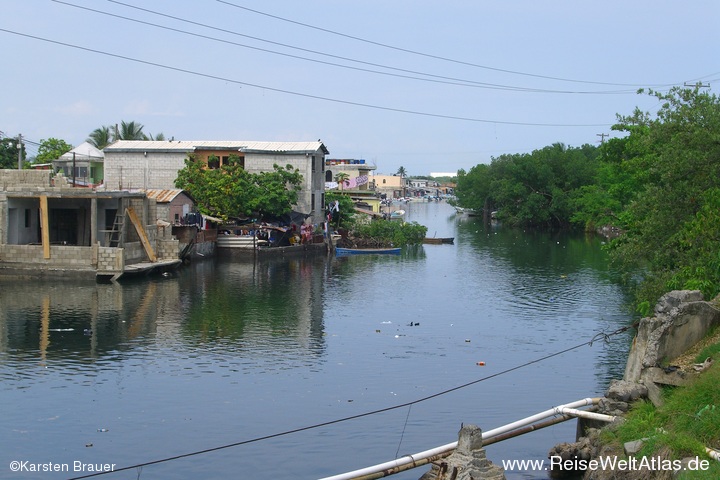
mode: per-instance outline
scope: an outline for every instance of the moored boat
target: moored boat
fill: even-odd
[[[346,248],[336,247],[336,255],[339,256],[352,255],[375,254],[392,254],[397,255],[401,253],[401,248]]]
[[[423,241],[423,243],[428,244],[453,244],[454,242],[454,237],[425,237]]]

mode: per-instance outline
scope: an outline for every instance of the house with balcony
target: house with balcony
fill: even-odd
[[[298,196],[297,211],[310,216],[312,223],[320,223],[324,220],[325,157],[329,152],[321,141],[299,142],[222,141],[137,141],[119,140],[104,149],[105,188],[116,190],[141,189],[174,189],[178,171],[184,168],[186,159],[190,156],[207,164],[209,168],[218,168],[229,161],[231,155],[238,156],[241,166],[251,173],[272,171],[274,163],[282,167],[290,165],[298,170],[303,178],[303,184]]]

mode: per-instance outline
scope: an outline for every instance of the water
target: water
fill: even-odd
[[[74,463],[115,464],[116,469],[177,456],[181,458],[106,475],[102,478],[224,479],[230,478],[313,479],[371,465],[452,442],[463,422],[491,429],[563,403],[604,393],[610,379],[621,376],[630,340],[625,334],[502,374],[497,374],[588,341],[598,332],[614,330],[629,323],[623,292],[608,267],[598,239],[484,228],[479,219],[456,216],[446,203],[410,203],[405,208],[408,218],[429,226],[428,236],[455,237],[455,245],[428,245],[406,249],[401,256],[289,259],[263,259],[257,263],[235,257],[199,262],[170,277],[156,277],[119,285],[0,280],[0,478],[75,478]],[[496,463],[511,459],[544,459],[553,444],[574,439],[575,421],[489,446],[488,457]],[[68,465],[70,472],[12,473],[9,467],[11,460]],[[547,478],[543,472],[506,472],[509,479]],[[392,477],[415,480],[428,469],[424,467]],[[391,409],[470,383],[467,387],[401,408]],[[183,455],[227,445],[234,446],[192,456]]]

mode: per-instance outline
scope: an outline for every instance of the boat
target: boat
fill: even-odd
[[[223,234],[217,236],[217,248],[228,248],[251,249],[257,246],[267,246],[269,241],[265,240],[256,239],[251,235],[221,235]]]
[[[453,244],[454,242],[454,237],[425,237],[423,241],[424,244]]]
[[[481,216],[481,212],[472,209],[455,206],[456,211],[458,214],[462,214],[473,217],[474,216]]]
[[[400,210],[396,210],[391,212],[390,215],[390,219],[403,219],[401,218],[405,215],[405,211],[401,209]]]
[[[336,247],[336,255],[339,256],[355,255],[378,254],[390,254],[399,255],[402,248],[346,248]]]

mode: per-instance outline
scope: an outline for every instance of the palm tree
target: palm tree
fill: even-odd
[[[161,132],[154,136],[151,134],[149,134],[147,139],[153,141],[165,141],[166,139],[165,135]]]
[[[350,175],[344,172],[340,172],[335,175],[335,179],[340,185],[341,186],[341,190],[343,190],[344,185],[345,181],[347,181]]]
[[[128,122],[122,121],[119,130],[117,124],[115,126],[114,140],[147,140],[147,136],[142,132],[143,125],[132,121]]]
[[[402,166],[400,166],[397,172],[397,173],[401,178],[401,180],[402,196],[405,197],[405,181],[404,179],[407,175],[406,169]]]
[[[106,126],[102,126],[92,131],[86,141],[94,146],[98,149],[101,150],[111,143],[112,140],[110,131],[110,127]]]

